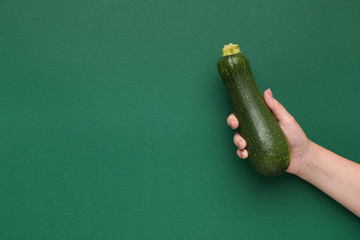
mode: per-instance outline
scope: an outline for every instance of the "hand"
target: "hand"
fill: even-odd
[[[309,160],[312,153],[313,144],[307,137],[299,125],[296,121],[277,100],[273,98],[273,95],[270,89],[269,89],[264,92],[264,98],[267,105],[274,115],[283,131],[287,139],[290,149],[291,157],[291,161],[287,172],[295,174],[298,174],[301,170],[305,163]],[[236,132],[233,139],[235,144],[238,148],[237,150],[237,154],[239,157],[244,159],[248,157],[248,153],[246,149],[246,143],[245,139],[241,136],[239,132]],[[227,122],[231,128],[236,129],[239,127],[239,123],[234,114],[232,114],[227,118]]]

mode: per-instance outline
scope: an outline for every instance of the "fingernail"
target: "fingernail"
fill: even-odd
[[[231,120],[230,123],[231,128],[234,128],[235,126],[235,121],[233,120]]]
[[[238,146],[241,150],[242,146],[242,141],[239,141],[238,144]]]
[[[272,98],[273,98],[273,94],[270,88],[269,87],[268,91],[271,97]]]

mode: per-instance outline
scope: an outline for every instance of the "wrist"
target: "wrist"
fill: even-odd
[[[318,150],[317,145],[318,144],[316,144],[310,140],[309,139],[309,144],[307,153],[308,154],[304,155],[303,163],[296,172],[292,173],[295,175],[304,179],[308,178],[311,173],[313,173],[316,168],[318,164],[316,162],[316,157],[315,157]]]

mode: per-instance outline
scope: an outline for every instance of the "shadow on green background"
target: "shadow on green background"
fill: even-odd
[[[254,172],[247,161],[238,159],[232,141],[233,131],[226,126],[226,118],[231,112],[231,106],[216,66],[223,44],[237,43],[250,60],[255,79],[261,91],[271,87],[274,95],[297,120],[312,141],[358,163],[359,121],[360,57],[360,4],[355,1],[316,1],[310,2],[288,1],[223,1],[205,3],[200,1],[154,1],[148,2],[116,1],[0,1],[0,239],[355,239],[360,236],[359,219],[311,185],[289,174],[274,178],[263,177]]]

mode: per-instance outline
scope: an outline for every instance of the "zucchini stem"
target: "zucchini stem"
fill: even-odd
[[[224,45],[224,46],[222,50],[223,56],[227,56],[232,55],[239,53],[240,53],[240,49],[238,45],[236,44],[231,43],[227,45]]]

